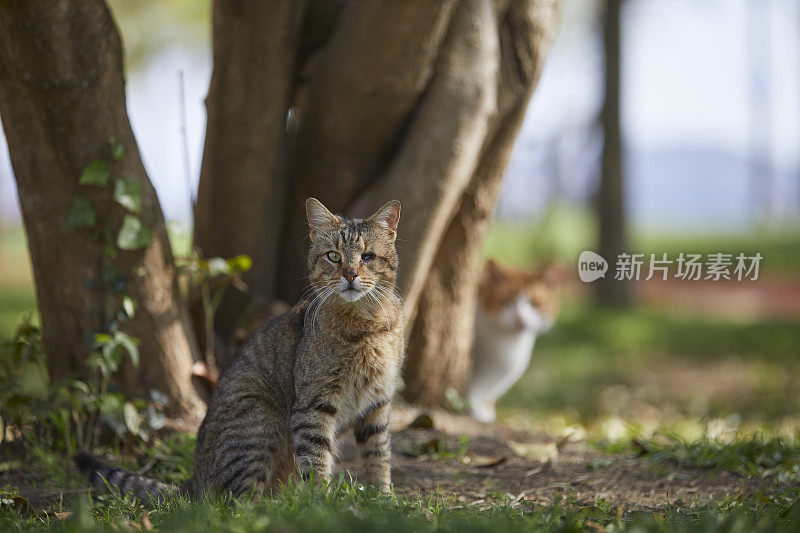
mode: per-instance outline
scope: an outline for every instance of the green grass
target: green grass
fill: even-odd
[[[661,438],[655,438],[636,442],[639,451],[657,463],[666,463],[670,462],[683,466],[713,470],[723,470],[761,478],[778,475],[784,482],[800,480],[800,441],[795,437],[764,437],[760,435],[734,436],[727,442],[704,435],[701,439],[688,441],[675,435],[666,435]]]
[[[672,413],[677,417],[708,418],[736,415],[747,421],[762,423],[777,422],[800,412],[800,328],[795,321],[764,321],[746,324],[661,311],[611,311],[567,301],[556,326],[538,340],[528,372],[500,402],[509,411],[526,411],[535,417],[544,418],[553,412],[564,414],[572,421],[592,425],[609,416],[620,416],[627,421],[636,422],[636,408],[650,408]],[[733,378],[747,380],[748,389],[707,391],[702,388],[681,390],[680,375],[670,381],[669,373],[681,371],[691,378],[693,374],[704,377],[714,386],[713,380],[726,377],[713,374],[717,365],[724,371],[735,371]],[[697,398],[705,398],[705,405],[698,405]]]
[[[776,494],[745,497],[738,493],[709,503],[677,502],[658,512],[613,507],[599,497],[593,507],[579,507],[570,493],[556,492],[547,505],[513,504],[508,495],[496,495],[478,506],[450,494],[384,496],[340,478],[330,492],[307,486],[293,486],[273,499],[241,503],[223,497],[194,501],[178,499],[146,512],[155,529],[166,531],[513,531],[517,530],[591,531],[601,527],[611,531],[794,531],[800,527],[798,496],[800,444],[786,429],[800,411],[800,329],[797,322],[768,320],[746,323],[661,310],[606,311],[567,299],[555,329],[538,339],[530,370],[501,402],[501,414],[557,433],[570,424],[583,424],[594,444],[609,453],[635,454],[667,474],[674,465],[776,480]],[[49,512],[30,513],[20,501],[13,504],[16,487],[0,484],[0,530],[112,531],[141,528],[145,507],[115,495],[65,499]],[[497,223],[487,242],[487,253],[522,267],[547,258],[571,263],[580,251],[591,247],[594,231],[588,212],[556,207],[538,227]],[[634,239],[640,251],[762,252],[765,274],[777,277],[800,272],[800,232],[777,235],[696,238],[654,237]],[[154,460],[150,474],[177,484],[187,478],[192,468],[194,436],[176,436],[155,445],[132,449],[118,463],[131,469]],[[31,285],[0,285],[0,340],[9,338],[23,314],[36,308]],[[83,481],[67,468],[68,458],[44,449],[30,455],[39,466],[41,490],[52,488],[53,479],[67,487],[82,486]],[[0,238],[1,258],[15,257],[10,264],[27,269],[24,240],[19,232]],[[178,246],[185,249],[187,238],[173,235]],[[611,439],[609,428],[624,428]],[[56,516],[55,512],[68,510],[73,514]]]
[[[261,501],[240,502],[227,498],[209,498],[196,502],[176,498],[147,513],[155,528],[166,531],[378,531],[384,532],[409,531],[520,531],[544,527],[551,530],[580,526],[575,512],[565,512],[558,506],[526,515],[502,502],[488,510],[483,511],[456,506],[452,499],[440,494],[429,498],[395,498],[339,480],[329,492],[310,486],[291,487],[273,499],[266,498]],[[117,497],[107,497],[93,503],[84,500],[76,508],[75,514],[66,521],[45,518],[38,520],[11,516],[7,521],[23,530],[35,530],[43,526],[66,531],[101,531],[130,522],[141,523],[144,510],[141,506]]]
[[[520,505],[502,495],[484,506],[467,505],[451,495],[440,493],[425,497],[383,495],[370,488],[362,487],[340,477],[327,490],[311,485],[291,485],[273,498],[239,501],[224,497],[209,497],[196,501],[176,497],[154,508],[146,509],[141,503],[112,494],[97,495],[92,499],[85,496],[55,506],[50,512],[30,513],[10,486],[0,490],[0,499],[7,502],[17,499],[15,508],[6,502],[0,509],[0,529],[19,531],[108,531],[141,529],[148,520],[156,531],[311,531],[450,532],[473,531],[494,532],[519,531],[590,531],[605,527],[609,531],[792,531],[800,524],[800,509],[795,492],[789,491],[770,497],[758,494],[753,498],[744,498],[739,495],[705,505],[677,502],[661,512],[635,511],[610,505],[599,497],[593,506],[579,508],[569,494],[554,492],[550,505],[540,505],[524,502]]]
[[[12,338],[17,327],[25,315],[37,316],[36,307],[36,299],[35,294],[30,287],[0,287],[0,343],[4,342]]]

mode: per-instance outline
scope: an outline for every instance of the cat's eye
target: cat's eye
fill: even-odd
[[[327,253],[327,257],[331,262],[335,263],[339,263],[341,260],[341,256],[338,252],[334,251],[330,251]]]
[[[369,262],[375,258],[375,254],[371,252],[363,252],[361,256],[361,260],[365,262]]]

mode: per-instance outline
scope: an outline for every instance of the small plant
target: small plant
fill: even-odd
[[[96,371],[96,378],[85,381],[74,379],[51,383],[48,377],[41,329],[26,320],[19,327],[13,340],[0,348],[0,443],[6,438],[21,442],[23,449],[39,455],[62,451],[69,455],[79,448],[92,448],[103,434],[118,446],[131,440],[149,441],[152,430],[160,429],[165,423],[164,409],[166,402],[164,395],[152,390],[150,401],[137,400],[127,401],[120,392],[110,389],[111,377],[117,370],[125,352],[136,362],[138,355],[137,341],[118,330],[113,335],[99,334],[95,336],[95,348],[86,360]]]
[[[218,257],[208,258],[202,258],[199,251],[194,248],[188,258],[177,260],[180,272],[188,277],[189,283],[189,301],[191,306],[194,295],[198,298],[202,309],[205,344],[204,360],[212,368],[216,366],[215,353],[214,320],[217,311],[227,290],[232,286],[243,292],[247,290],[247,285],[241,280],[241,274],[249,270],[253,264],[251,258],[245,255],[240,255],[227,259]]]

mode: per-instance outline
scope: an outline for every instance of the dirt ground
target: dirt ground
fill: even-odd
[[[593,506],[599,496],[613,506],[631,510],[652,511],[674,506],[685,506],[738,495],[741,491],[746,497],[758,490],[768,494],[772,486],[771,481],[748,478],[728,472],[681,468],[673,464],[654,465],[649,459],[629,456],[603,454],[580,442],[557,442],[548,437],[510,428],[499,424],[481,424],[467,417],[442,411],[425,411],[433,423],[433,428],[409,427],[421,411],[409,408],[398,408],[392,423],[393,477],[396,493],[408,496],[430,496],[436,493],[455,493],[458,500],[469,504],[488,507],[502,494],[516,504],[552,505],[554,494],[575,499],[580,506]],[[339,468],[357,476],[360,471],[354,442],[347,441],[342,446]],[[457,458],[462,435],[467,435],[466,453]],[[448,457],[444,449],[455,453]]]
[[[672,506],[687,506],[742,494],[747,497],[757,491],[769,494],[773,485],[770,481],[750,478],[728,472],[683,468],[666,463],[655,466],[648,458],[602,454],[582,442],[556,441],[545,435],[515,429],[499,424],[481,424],[465,416],[443,411],[396,407],[392,420],[393,478],[396,494],[409,497],[452,496],[463,504],[486,508],[506,497],[514,506],[553,505],[553,496],[573,498],[579,506],[593,506],[599,496],[612,506],[634,511],[657,511]],[[20,495],[34,508],[46,508],[60,500],[85,492],[87,488],[49,488],[46,478],[6,464],[5,471],[0,472],[0,483],[18,487]],[[361,471],[354,440],[349,435],[341,445],[337,470],[358,478]]]

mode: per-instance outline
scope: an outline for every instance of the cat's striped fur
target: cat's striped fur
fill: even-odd
[[[259,328],[240,349],[232,363],[219,379],[198,434],[194,475],[182,489],[114,469],[85,454],[78,454],[77,463],[97,487],[103,480],[141,498],[157,498],[180,489],[195,495],[210,490],[228,491],[236,495],[273,490],[295,470],[305,477],[313,470],[315,480],[328,480],[331,476],[337,439],[341,432],[352,429],[366,468],[366,480],[384,492],[390,488],[389,409],[404,354],[402,307],[395,290],[398,261],[394,244],[400,208],[398,201],[388,203],[366,220],[345,218],[331,214],[318,200],[309,199],[306,204],[311,240],[308,260],[311,297]]]

